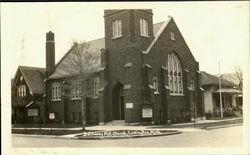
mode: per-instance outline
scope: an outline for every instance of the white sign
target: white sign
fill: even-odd
[[[28,116],[38,116],[38,109],[36,108],[32,108],[28,109]]]
[[[49,119],[54,119],[55,117],[55,113],[49,113]]]
[[[143,116],[141,117],[146,118],[152,118],[152,109],[143,109],[142,114]]]
[[[133,103],[126,103],[126,108],[133,108]]]

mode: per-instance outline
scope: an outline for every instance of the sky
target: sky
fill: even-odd
[[[200,69],[213,74],[218,74],[218,62],[220,61],[222,73],[233,72],[236,65],[243,66],[247,59],[248,44],[249,36],[249,29],[248,2],[184,2],[137,3],[115,3],[70,3],[63,2],[59,3],[6,3],[2,4],[1,12],[2,54],[3,59],[6,55],[8,61],[11,60],[8,70],[13,78],[18,65],[45,67],[45,33],[51,30],[55,33],[56,51],[56,61],[57,63],[69,49],[73,39],[88,41],[104,37],[104,9],[143,8],[153,9],[154,14],[153,19],[154,23],[165,21],[170,14],[175,21],[196,60],[200,62]]]

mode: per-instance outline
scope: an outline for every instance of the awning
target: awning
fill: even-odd
[[[236,94],[240,94],[241,92],[241,91],[231,88],[221,88],[223,89],[218,89],[212,93],[221,93],[219,92],[223,93]]]
[[[30,106],[30,105],[34,103],[33,101],[31,102],[25,106],[26,108]]]

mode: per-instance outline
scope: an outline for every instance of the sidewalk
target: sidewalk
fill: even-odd
[[[94,132],[97,131],[104,131],[125,130],[176,130],[185,133],[201,131],[203,129],[214,129],[224,127],[229,127],[235,125],[241,125],[242,123],[242,118],[231,118],[233,119],[215,120],[200,120],[196,122],[194,127],[194,122],[188,123],[184,123],[168,125],[164,125],[144,126],[120,126],[106,125],[102,125],[92,126],[86,127],[86,130]],[[36,135],[20,134],[16,134],[14,135],[23,136],[40,137],[49,138],[47,137],[56,138],[75,138],[76,135],[82,134],[81,129],[83,128],[79,127],[75,127],[77,128],[52,128],[55,131],[65,130],[70,131],[79,131],[79,132],[71,134],[54,136],[56,135]],[[51,128],[26,128],[28,130],[32,129],[35,130],[51,130]],[[24,130],[24,128],[11,128],[13,129],[17,129]]]

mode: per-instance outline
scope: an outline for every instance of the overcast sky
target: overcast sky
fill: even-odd
[[[249,24],[248,2],[184,2],[138,3],[113,3],[70,3],[63,2],[59,3],[3,3],[1,9],[1,22],[2,64],[3,70],[7,69],[7,72],[2,72],[10,78],[14,76],[18,65],[45,67],[45,35],[50,29],[55,33],[56,49],[56,62],[58,62],[71,46],[72,39],[84,40],[87,41],[104,37],[104,18],[103,20],[104,9],[143,8],[153,9],[154,14],[153,19],[154,23],[165,21],[168,15],[172,16],[186,41],[195,58],[200,64],[200,70],[206,71],[214,74],[218,74],[218,61],[221,61],[221,73],[233,72],[236,65],[242,66],[247,63],[248,54]],[[23,41],[23,49],[22,46],[22,39]]]

